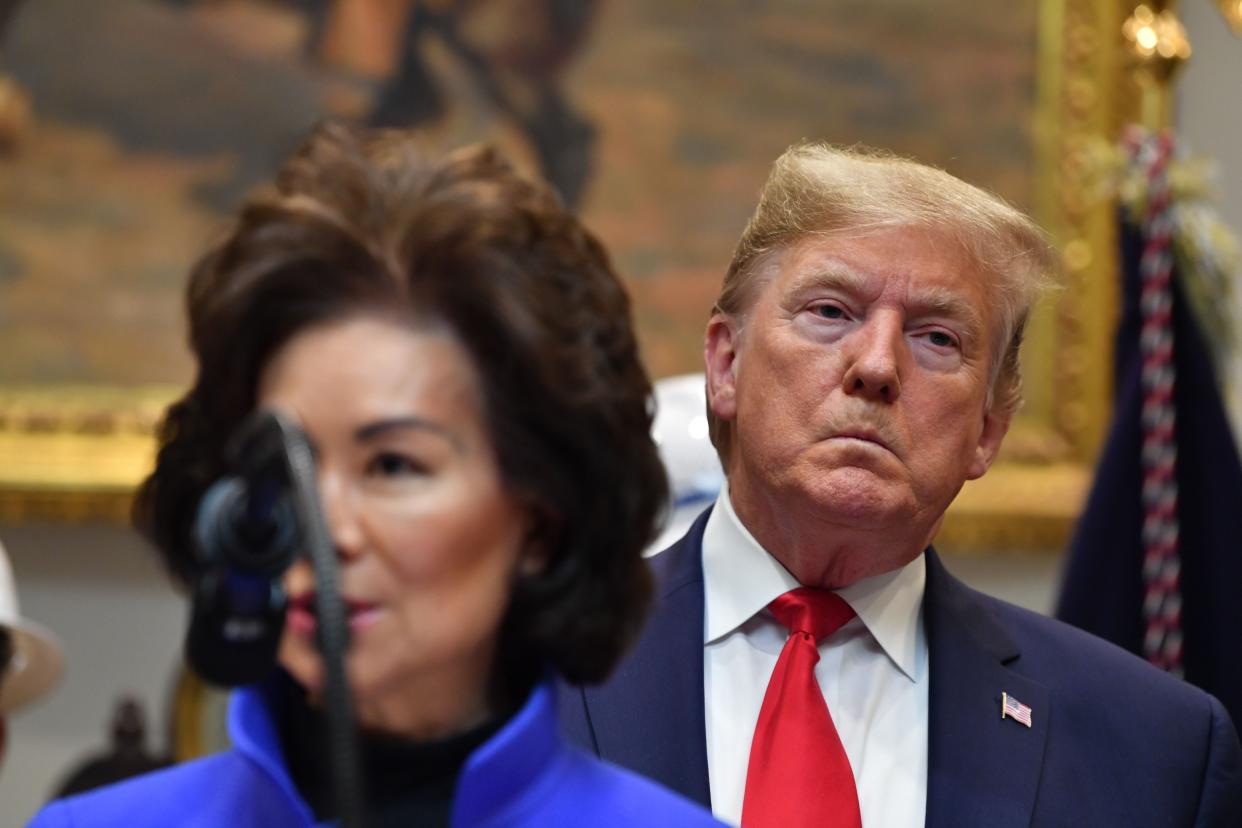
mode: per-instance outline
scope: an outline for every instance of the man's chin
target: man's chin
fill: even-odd
[[[841,523],[859,529],[875,529],[892,526],[894,521],[908,521],[914,516],[913,501],[907,488],[898,482],[881,476],[868,469],[844,467],[819,475],[802,488],[802,498],[823,519],[833,523]]]

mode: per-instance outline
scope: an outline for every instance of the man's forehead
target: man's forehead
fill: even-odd
[[[970,339],[979,340],[993,332],[998,319],[989,309],[993,306],[991,281],[957,245],[958,256],[942,245],[915,246],[917,251],[927,250],[928,259],[937,259],[936,266],[929,269],[912,268],[909,255],[904,262],[897,256],[867,256],[865,267],[851,261],[856,256],[836,255],[861,239],[876,243],[875,249],[887,254],[883,238],[875,238],[892,233],[866,236],[810,236],[764,253],[752,266],[752,274],[741,295],[741,311],[738,317],[744,328],[748,327],[753,313],[760,304],[791,305],[813,298],[817,291],[837,291],[871,303],[888,285],[890,275],[912,274],[912,278],[902,279],[900,302],[907,315],[947,317],[960,323],[959,332]],[[944,279],[929,277],[928,272],[937,272],[948,277]]]
[[[784,272],[782,295],[790,296],[820,289],[840,291],[866,300],[874,300],[887,290],[891,290],[895,281],[901,299],[907,306],[935,310],[972,310],[976,304],[974,300],[986,287],[980,277],[971,275],[960,281],[946,284],[929,277],[924,273],[897,265],[879,271],[859,269],[840,259],[820,259],[812,266]]]
[[[866,292],[893,280],[901,282],[908,295],[920,299],[927,297],[934,301],[955,293],[968,294],[989,292],[992,280],[961,244],[941,232],[899,227],[877,233],[836,237],[807,237],[774,252],[758,275],[768,281],[778,277],[785,286],[797,288],[807,284],[824,284]]]

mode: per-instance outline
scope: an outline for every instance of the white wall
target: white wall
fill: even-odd
[[[1178,6],[1192,44],[1193,54],[1181,77],[1177,89],[1178,99],[1177,114],[1179,135],[1195,153],[1218,160],[1220,166],[1221,214],[1235,233],[1242,233],[1242,104],[1237,88],[1242,79],[1242,40],[1233,34],[1211,0],[1187,0]]]

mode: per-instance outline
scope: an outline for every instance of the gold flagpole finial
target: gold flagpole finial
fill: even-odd
[[[1173,9],[1172,0],[1151,0],[1136,7],[1123,25],[1123,34],[1126,40],[1132,72],[1143,90],[1142,119],[1144,125],[1154,130],[1165,128],[1171,123],[1172,80],[1179,69],[1190,58],[1192,50],[1184,28]]]

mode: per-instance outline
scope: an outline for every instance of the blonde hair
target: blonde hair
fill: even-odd
[[[841,148],[817,142],[792,146],[777,159],[761,191],[759,202],[737,245],[713,312],[742,320],[749,309],[771,256],[807,237],[848,238],[896,228],[913,227],[933,230],[959,245],[978,271],[990,277],[990,288],[1000,310],[1001,323],[992,360],[988,408],[1010,417],[1021,404],[1020,346],[1031,309],[1043,293],[1057,281],[1060,259],[1043,231],[1031,219],[999,197],[934,167],[871,148]],[[730,424],[715,417],[709,406],[707,414],[713,443],[727,468],[731,434]]]

